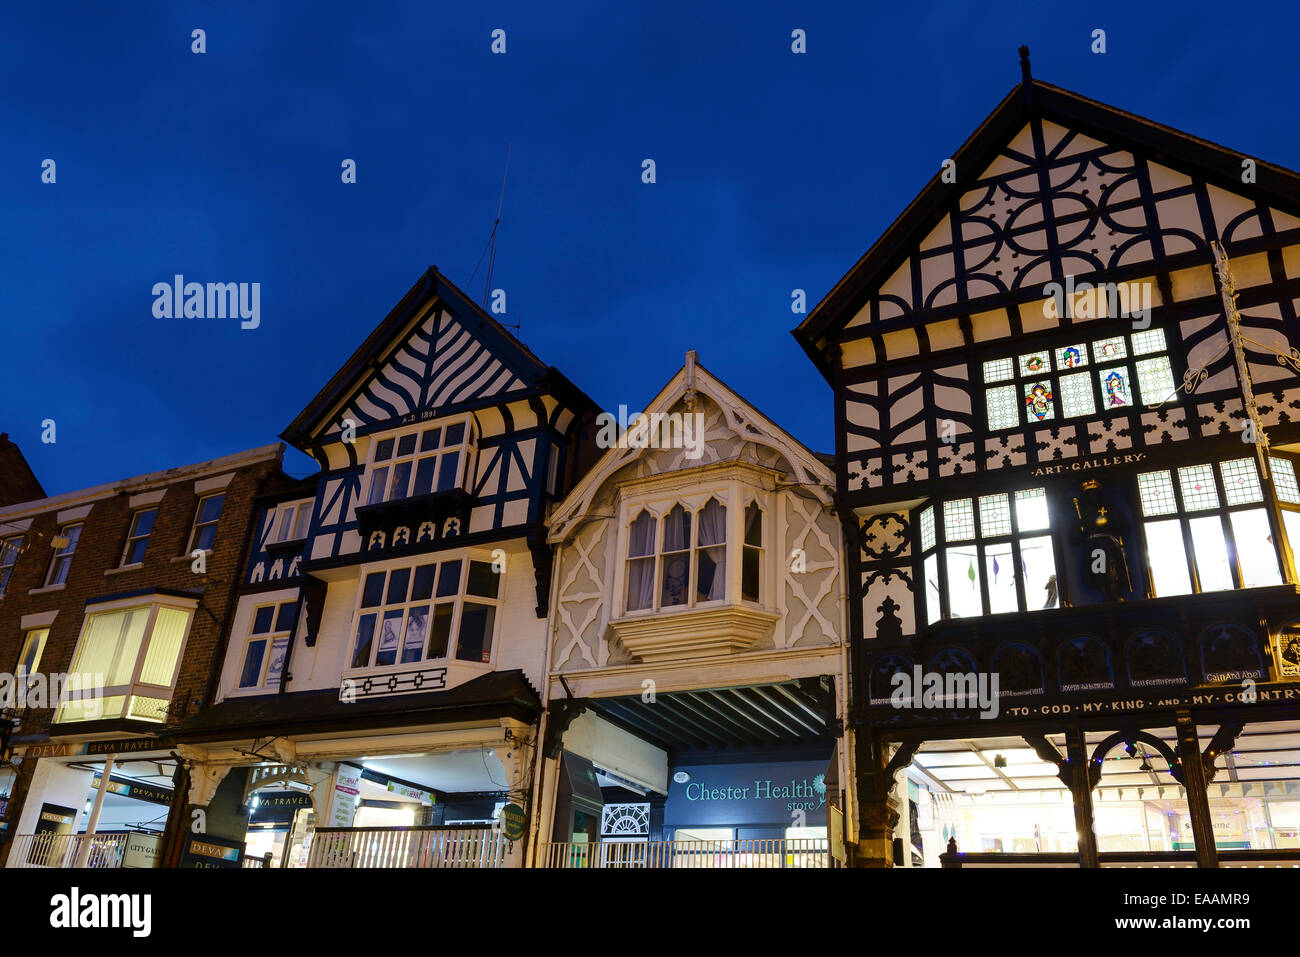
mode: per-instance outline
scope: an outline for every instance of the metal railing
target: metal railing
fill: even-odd
[[[703,841],[585,842],[540,844],[536,866],[546,868],[705,868],[709,869],[776,868],[831,868],[829,841],[824,838]]]
[[[14,834],[7,864],[8,868],[69,868],[80,867],[100,869],[121,867],[128,838],[128,834],[63,834],[49,832],[37,834]]]
[[[426,827],[317,828],[313,835],[307,866],[313,868],[499,868],[504,866],[507,842],[501,830],[489,828]]]

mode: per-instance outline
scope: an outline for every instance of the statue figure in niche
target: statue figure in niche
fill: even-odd
[[[1088,480],[1082,483],[1083,496],[1073,498],[1078,524],[1077,540],[1081,545],[1081,556],[1085,578],[1101,593],[1102,600],[1108,602],[1123,601],[1133,588],[1123,536],[1126,531],[1114,516],[1115,510],[1107,505],[1098,480]]]

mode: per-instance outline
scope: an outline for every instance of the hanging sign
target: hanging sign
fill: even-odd
[[[527,816],[523,809],[514,804],[507,804],[502,810],[500,816],[503,831],[506,838],[511,841],[520,840],[526,832]]]

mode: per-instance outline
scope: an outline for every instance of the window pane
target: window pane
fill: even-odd
[[[941,606],[939,584],[939,575],[938,554],[932,554],[925,559],[924,566],[927,623],[932,624],[941,618]]]
[[[252,630],[252,634],[260,634],[269,632],[272,626],[274,614],[274,606],[265,606],[256,610]]]
[[[943,502],[944,536],[946,542],[972,540],[975,536],[973,503],[969,498]]]
[[[239,683],[239,687],[243,688],[256,687],[261,675],[261,668],[266,648],[266,639],[259,639],[248,644]]]
[[[387,461],[392,455],[394,444],[394,439],[390,438],[386,438],[379,441],[376,448],[375,459],[376,462]]]
[[[398,441],[398,456],[405,456],[414,453],[417,439],[416,434],[412,433],[400,437]]]
[[[132,541],[129,546],[125,562],[127,564],[136,564],[142,562],[147,549],[148,542],[148,538],[140,538]]]
[[[1192,519],[1189,523],[1201,592],[1224,590],[1233,588],[1226,545],[1220,519],[1217,515]]]
[[[1019,424],[1019,406],[1015,385],[1009,385],[986,389],[986,401],[988,424],[989,430],[1000,430],[1014,427]]]
[[[1165,333],[1162,329],[1155,328],[1131,334],[1132,353],[1136,356],[1165,351],[1166,347]]]
[[[491,563],[471,560],[466,588],[467,594],[490,598],[498,598],[500,577],[493,568]]]
[[[651,607],[653,595],[654,558],[629,559],[626,601],[627,611],[641,610]]]
[[[1032,424],[1036,422],[1048,421],[1055,418],[1052,385],[1050,381],[1035,381],[1024,384],[1024,391],[1027,423]]]
[[[376,615],[372,613],[363,615],[359,619],[357,633],[354,644],[354,651],[352,661],[352,667],[364,667],[369,665]]]
[[[1087,351],[1085,346],[1081,343],[1057,349],[1055,355],[1058,370],[1065,370],[1079,368],[1087,365]]]
[[[973,545],[945,549],[945,558],[948,581],[948,605],[951,617],[975,617],[983,614],[979,577],[977,550]]]
[[[1092,391],[1089,373],[1084,372],[1071,375],[1062,376],[1060,380],[1060,394],[1063,416],[1070,417],[1095,414],[1094,395]]]
[[[1254,460],[1245,458],[1220,463],[1220,471],[1223,482],[1227,504],[1231,506],[1264,501],[1258,473]]]
[[[465,428],[464,423],[458,423],[446,426],[443,442],[443,448],[460,445],[464,441]]]
[[[698,514],[697,543],[702,546],[724,544],[726,540],[726,508],[714,499],[710,499]]]
[[[438,582],[437,593],[438,597],[454,596],[460,593],[461,560],[448,561],[442,564]]]
[[[396,464],[393,468],[388,497],[390,501],[404,498],[408,496],[412,469],[412,463],[408,461]]]
[[[1180,468],[1178,473],[1184,508],[1188,511],[1200,511],[1219,507],[1219,499],[1212,469],[1209,465],[1197,465]]]
[[[304,503],[298,507],[295,523],[293,530],[293,538],[298,539],[305,538],[308,532],[312,511],[312,503]]]
[[[399,609],[386,612],[383,619],[375,661],[376,666],[382,666],[394,664],[396,660],[397,649],[402,628],[403,611]]]
[[[1291,504],[1300,504],[1300,483],[1298,483],[1294,466],[1291,460],[1273,457],[1269,458],[1270,469],[1279,500]]]
[[[137,513],[133,522],[132,536],[146,536],[151,533],[157,514],[157,509],[146,509]]]
[[[1019,356],[1019,367],[1021,375],[1029,377],[1042,375],[1052,371],[1051,359],[1049,353],[1042,351]]]
[[[989,537],[1008,535],[1012,532],[1009,498],[1006,494],[993,494],[979,497],[980,531],[982,536]]]
[[[1127,352],[1123,337],[1114,337],[1096,341],[1092,344],[1093,358],[1095,362],[1100,363],[1126,358]]]
[[[1140,501],[1144,516],[1174,514],[1178,511],[1171,474],[1167,471],[1138,474],[1138,481]],[[1181,594],[1184,592],[1174,592],[1174,594]]]
[[[934,508],[930,506],[922,511],[920,517],[920,530],[921,546],[924,551],[933,548],[936,543],[936,534]]]
[[[1260,587],[1282,584],[1277,554],[1266,512],[1261,508],[1229,513],[1244,587]]]
[[[433,491],[437,460],[437,456],[432,455],[419,459],[413,491],[414,496],[426,495]]]
[[[437,491],[446,491],[456,487],[456,475],[459,463],[459,452],[454,451],[442,454],[437,487]]]
[[[1288,510],[1282,510],[1282,518],[1286,533],[1294,558],[1300,559],[1300,512]]]
[[[461,660],[488,663],[490,659],[492,634],[495,617],[495,607],[467,602],[462,609],[456,659]]]
[[[691,539],[691,515],[683,509],[681,505],[676,505],[666,516],[664,522],[664,535],[662,551],[667,552],[684,550],[689,546]]]
[[[100,674],[107,676],[112,670],[123,626],[127,615],[125,611],[92,614],[88,616],[72,667],[72,673],[84,675]]]
[[[1016,491],[1015,496],[1016,522],[1020,532],[1046,529],[1051,525],[1044,488]]]
[[[755,602],[760,601],[760,580],[761,550],[746,545],[743,549],[742,562],[742,584],[741,589],[743,598]]]
[[[292,631],[296,620],[298,606],[297,602],[286,602],[279,605],[276,627],[276,631]]]
[[[209,523],[217,521],[220,515],[224,501],[224,494],[218,494],[204,499],[200,507],[200,523]]]
[[[407,598],[410,573],[410,568],[400,568],[392,570],[389,574],[389,579],[385,604],[397,604],[405,602]]]
[[[410,609],[407,620],[401,659],[403,663],[420,661],[424,655],[424,649],[427,633],[429,606],[417,606]]]
[[[36,672],[49,628],[34,630],[28,633],[17,667],[16,674],[30,674]]]
[[[699,550],[696,561],[696,601],[712,601],[725,599],[726,559],[726,547],[712,547]],[[746,553],[754,553],[753,548],[745,548]]]
[[[439,659],[447,657],[454,605],[450,603],[445,603],[434,606],[433,620],[428,655],[428,659]]]
[[[266,677],[263,683],[265,687],[271,687],[279,684],[286,658],[289,640],[286,636],[273,640],[271,647],[270,659],[268,663]]]
[[[983,376],[986,383],[998,382],[1013,378],[1014,368],[1011,358],[1005,358],[983,362]]]
[[[662,565],[662,581],[660,603],[662,607],[686,604],[689,567],[689,552],[679,552],[663,556]]]
[[[415,571],[414,581],[411,598],[414,601],[426,600],[431,597],[436,569],[436,564],[429,564],[418,567]]]
[[[1060,607],[1052,540],[1049,535],[1022,539],[1020,543],[1021,563],[1023,574],[1026,608],[1030,610]]]
[[[762,547],[762,512],[756,503],[751,503],[746,507],[745,521],[744,543],[751,546]]]
[[[1099,370],[1097,374],[1103,400],[1103,409],[1115,408],[1131,406],[1132,402],[1127,372],[1123,367]]]
[[[653,555],[655,548],[656,520],[647,511],[642,511],[630,525],[629,530],[628,558]]]
[[[1010,542],[989,544],[985,548],[985,572],[988,582],[990,613],[995,614],[1019,611],[1019,603],[1016,591],[1012,547]]]
[[[425,451],[433,450],[439,448],[442,430],[440,426],[435,428],[424,430],[421,437],[420,450]]]
[[[1170,399],[1175,390],[1175,386],[1172,369],[1169,358],[1163,355],[1136,361],[1136,370],[1141,400],[1145,404],[1158,404]]]
[[[206,525],[198,529],[194,546],[195,549],[210,550],[214,542],[216,527],[215,523],[210,525]]]
[[[373,572],[366,575],[361,607],[374,607],[381,604],[385,577],[385,572]]]
[[[388,471],[388,467],[384,467],[375,470],[371,483],[370,492],[367,500],[367,504],[375,504],[383,501],[387,483]]]
[[[1180,522],[1176,519],[1145,523],[1145,527],[1148,556],[1153,588],[1157,597],[1188,594],[1192,593],[1191,581],[1184,558],[1186,550]]]
[[[125,613],[126,625],[122,635],[120,649],[106,678],[106,685],[117,685],[126,684],[131,681],[143,642],[150,609],[145,607],[130,610]]]

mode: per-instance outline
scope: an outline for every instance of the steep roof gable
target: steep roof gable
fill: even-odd
[[[1272,233],[1300,230],[1300,175],[1254,159],[1254,182],[1243,182],[1244,155],[1028,77],[1010,92],[954,155],[955,182],[944,183],[942,170],[792,333],[825,376],[833,374],[824,347],[850,326],[873,326],[884,332],[918,313],[971,302],[975,313],[981,298],[1064,279],[1063,271],[1081,277],[1186,253],[1210,260],[1205,238],[1218,238],[1231,246]]]
[[[500,397],[552,391],[581,409],[595,409],[595,404],[552,367],[543,364],[532,352],[446,278],[431,266],[281,436],[299,448],[309,447],[340,431],[343,419],[351,419],[359,430],[401,421],[417,413],[443,414]]]

